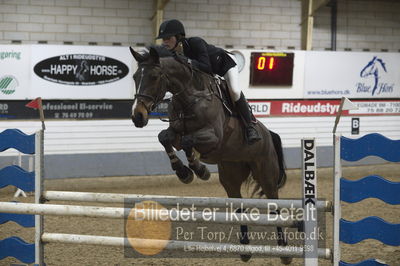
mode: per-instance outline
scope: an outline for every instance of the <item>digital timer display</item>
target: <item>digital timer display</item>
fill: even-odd
[[[252,52],[251,55],[250,84],[256,86],[269,86],[273,85],[284,86],[291,86],[293,82],[294,53],[274,52],[266,52],[262,53],[258,52]]]

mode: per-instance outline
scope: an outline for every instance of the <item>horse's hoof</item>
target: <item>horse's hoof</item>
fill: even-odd
[[[180,181],[186,184],[188,184],[192,182],[194,178],[193,172],[188,168],[189,167],[184,166],[183,167],[177,170],[176,173]]]
[[[240,255],[240,257],[243,262],[247,262],[251,259],[251,255]]]
[[[206,181],[207,179],[208,181],[210,177],[210,173],[208,169],[205,165],[201,165],[200,170],[197,172],[196,173],[197,177],[201,179]]]
[[[292,258],[290,257],[281,257],[281,262],[282,264],[287,265],[291,264],[292,260]]]

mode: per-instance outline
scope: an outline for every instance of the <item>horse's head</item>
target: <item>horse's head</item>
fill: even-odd
[[[138,68],[133,77],[135,82],[136,90],[135,99],[132,108],[132,120],[136,127],[143,127],[147,125],[149,117],[149,113],[163,100],[167,90],[167,83],[168,81],[165,73],[164,73],[160,63],[160,58],[157,50],[152,47],[149,53],[141,54],[130,48],[131,53],[138,63]]]
[[[378,56],[374,56],[372,60],[363,68],[360,74],[360,76],[365,78],[371,75],[378,77],[379,73],[379,67],[380,67],[386,72],[387,72],[385,64],[382,59],[378,58],[376,57]]]

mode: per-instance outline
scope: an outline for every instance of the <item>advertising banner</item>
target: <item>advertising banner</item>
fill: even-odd
[[[131,119],[133,100],[110,100],[106,99],[98,100],[74,100],[43,100],[42,102],[44,114],[46,120],[53,119],[70,119],[79,120],[102,119]],[[38,119],[38,110],[27,108],[26,105],[30,100],[17,100],[1,101],[0,99],[0,120],[21,120]],[[167,114],[168,102],[163,102],[156,107],[150,115],[151,118],[165,117]]]
[[[31,45],[0,45],[0,100],[25,99],[29,97],[30,81],[30,57]]]
[[[32,97],[41,97],[45,99],[126,99],[133,98],[134,84],[132,77],[133,73],[134,61],[127,47],[74,46],[42,45],[33,45],[31,67]]]
[[[93,119],[130,119],[131,115],[133,100],[110,100],[106,99],[98,100],[72,100],[43,100],[43,104],[44,114],[46,119],[76,119],[80,120]],[[250,100],[249,103],[255,117],[274,117],[335,116],[340,107],[340,100]],[[400,99],[398,100],[354,100],[353,104],[357,106],[359,110],[351,110],[343,111],[343,115],[349,116],[394,115],[400,115]],[[0,120],[38,119],[38,114],[37,110],[24,107],[30,100],[10,100],[4,101],[0,100]],[[168,102],[161,102],[150,115],[151,118],[167,117]]]
[[[339,109],[341,100],[326,100],[322,99],[320,100],[250,100],[249,103],[254,115],[257,117],[292,116],[335,116]],[[352,100],[353,104],[358,107],[358,110],[349,110],[343,111],[342,115],[370,115],[400,115],[400,99],[386,100],[381,100]]]
[[[305,68],[305,75],[304,98],[340,98],[343,96],[350,98],[396,98],[400,97],[400,54],[396,53],[347,52],[321,52],[313,51],[306,53]]]

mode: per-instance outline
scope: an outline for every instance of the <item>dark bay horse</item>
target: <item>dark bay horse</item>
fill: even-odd
[[[219,179],[229,198],[241,198],[241,185],[251,177],[255,185],[253,192],[271,199],[278,199],[278,189],[285,183],[286,177],[283,158],[281,141],[279,135],[270,131],[260,122],[255,124],[263,139],[252,145],[246,144],[243,124],[238,118],[234,117],[223,107],[224,103],[220,92],[226,86],[226,82],[195,69],[189,64],[170,56],[164,57],[169,51],[160,47],[153,46],[148,53],[141,54],[130,48],[132,54],[138,63],[138,68],[134,76],[136,91],[135,99],[132,109],[132,119],[136,127],[143,127],[147,125],[150,113],[163,99],[167,91],[173,94],[168,110],[169,126],[166,130],[161,131],[158,137],[160,142],[169,156],[172,168],[183,183],[190,183],[193,179],[193,171],[200,179],[207,180],[211,175],[203,162],[218,165]],[[174,148],[185,152],[190,167],[185,166],[180,159],[176,156]],[[247,231],[247,226],[241,226],[241,244],[248,244]],[[278,245],[288,245],[284,237],[278,241]],[[291,258],[281,258],[285,264],[290,263]],[[249,260],[249,255],[242,255],[243,260]],[[282,229],[277,227],[278,233],[282,236]]]

